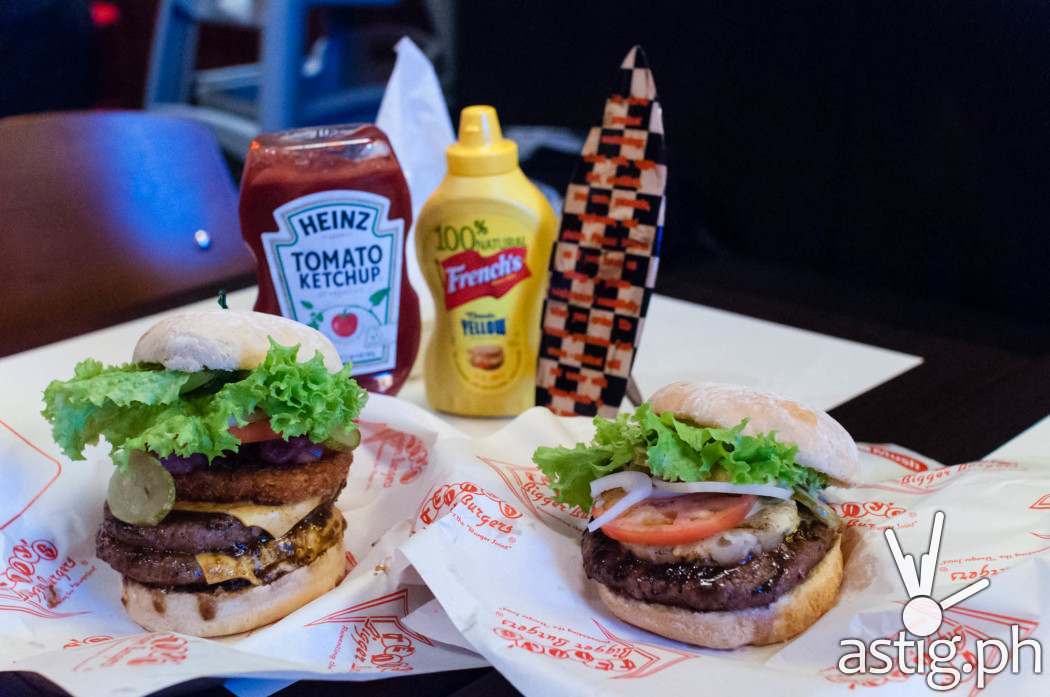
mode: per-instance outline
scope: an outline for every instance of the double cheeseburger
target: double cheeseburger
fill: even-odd
[[[69,458],[84,459],[84,448],[103,438],[110,444],[114,470],[97,539],[97,555],[123,576],[123,602],[131,618],[146,629],[211,637],[239,633],[276,621],[334,587],[345,576],[344,519],[334,503],[345,482],[359,434],[353,422],[367,399],[327,338],[307,326],[273,315],[216,310],[177,315],[156,324],[138,341],[131,364],[109,367],[89,358],[76,366],[73,379],[53,382],[46,388],[44,416],[51,422],[54,438]]]
[[[582,539],[583,567],[605,605],[622,620],[661,635],[698,646],[725,648],[781,642],[802,632],[835,604],[842,577],[840,521],[821,497],[828,480],[857,481],[858,448],[843,427],[825,413],[774,395],[730,385],[678,382],[662,388],[632,414],[613,421],[597,418],[594,441],[571,448],[538,448],[533,459],[547,477],[559,501],[590,511],[592,519]]]

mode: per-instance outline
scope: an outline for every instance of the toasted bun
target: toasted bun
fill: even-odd
[[[206,369],[227,370],[249,370],[258,366],[264,359],[269,349],[269,338],[284,346],[299,345],[298,361],[310,361],[319,350],[328,370],[334,373],[342,368],[342,361],[330,340],[318,331],[298,322],[279,316],[261,313],[216,309],[183,313],[162,320],[149,329],[138,341],[133,354],[133,362],[159,363],[167,369],[194,372]]]
[[[785,641],[803,632],[835,604],[842,578],[843,562],[839,538],[802,584],[767,606],[736,611],[699,612],[677,607],[639,601],[617,593],[598,583],[599,597],[614,614],[624,621],[668,638],[703,647],[729,649],[747,645],[763,645]]]
[[[799,450],[796,459],[799,463],[846,483],[860,482],[858,448],[849,433],[825,412],[807,407],[784,397],[740,386],[716,383],[674,382],[660,389],[652,397],[652,408],[657,413],[668,411],[699,425],[727,428],[735,426],[745,418],[750,419],[744,433],[755,434],[776,431],[778,441],[797,444]]]
[[[283,575],[272,583],[230,592],[221,590],[209,592],[163,592],[125,578],[122,601],[133,621],[150,631],[176,632],[201,637],[217,637],[244,632],[275,622],[335,587],[347,573],[344,546],[340,540],[309,565]]]

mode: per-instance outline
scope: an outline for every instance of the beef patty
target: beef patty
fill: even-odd
[[[103,523],[96,538],[96,552],[98,557],[124,576],[144,584],[169,587],[202,586],[207,584],[204,573],[196,559],[195,552],[217,551],[221,548],[201,546],[195,550],[180,552],[126,543],[120,535],[128,533],[119,526]],[[279,570],[283,573],[309,563],[342,537],[346,522],[332,503],[326,503],[318,507],[284,536],[275,540],[267,535],[251,546],[243,546],[229,554],[235,557],[247,557],[253,559],[254,572],[262,583],[268,583],[279,577],[272,571]],[[196,540],[201,543],[212,541],[213,532],[197,529],[201,535]],[[232,526],[226,529],[239,535]],[[246,531],[255,529],[241,527]],[[153,541],[162,541],[159,536]]]
[[[272,539],[268,532],[258,526],[246,526],[233,516],[220,513],[208,513],[173,510],[169,512],[162,522],[154,526],[139,526],[126,523],[114,517],[106,503],[104,510],[104,517],[99,534],[119,545],[193,554],[203,550],[230,552],[242,551],[246,547]]]
[[[699,611],[731,611],[767,605],[799,585],[826,554],[838,537],[838,532],[812,519],[804,518],[799,527],[774,549],[751,557],[737,566],[726,567],[706,566],[686,560],[674,563],[660,564],[640,559],[601,531],[585,532],[582,541],[583,565],[588,577],[623,595],[645,602],[674,606]]]
[[[322,459],[298,465],[270,465],[252,466],[248,463],[225,464],[218,460],[205,468],[197,468],[185,473],[172,475],[175,481],[177,499],[183,501],[224,502],[250,501],[257,504],[276,505],[301,501],[314,497],[320,497],[325,500],[334,499],[345,484],[353,453],[327,451]]]

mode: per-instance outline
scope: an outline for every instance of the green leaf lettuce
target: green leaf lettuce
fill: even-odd
[[[183,395],[183,389],[195,374],[163,369],[154,365],[132,364],[109,367],[89,358],[76,366],[72,380],[52,382],[45,390],[43,416],[51,423],[54,439],[70,459],[83,459],[83,449],[104,439],[111,444],[113,460],[121,466],[131,450],[151,451],[161,457],[173,454],[185,456],[201,453],[211,459],[226,451],[237,452],[240,441],[228,432],[231,422],[243,426],[258,409],[269,415],[272,428],[286,438],[303,435],[318,443],[327,440],[335,430],[353,431],[353,420],[364,406],[368,394],[351,379],[349,364],[336,374],[327,372],[320,352],[306,362],[297,362],[298,346],[282,347],[271,340],[266,358],[258,367],[245,373],[230,372]]]
[[[726,481],[739,484],[772,484],[788,488],[815,491],[824,487],[826,478],[821,474],[796,462],[797,447],[777,441],[775,432],[745,436],[746,419],[732,428],[699,427],[677,419],[669,412],[657,415],[646,402],[631,415],[621,414],[614,421],[598,417],[594,419],[595,435],[590,444],[577,443],[573,448],[540,447],[534,453],[533,460],[548,479],[558,501],[589,511],[593,504],[589,485],[594,480],[623,469],[647,471],[652,476],[671,482]]]

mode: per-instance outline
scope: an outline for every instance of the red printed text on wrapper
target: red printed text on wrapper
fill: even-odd
[[[508,650],[520,650],[557,662],[576,665],[606,674],[609,678],[634,679],[647,677],[684,661],[699,658],[700,654],[685,650],[639,641],[632,641],[616,636],[596,619],[592,620],[602,635],[593,636],[568,627],[550,623],[532,616],[503,607],[495,612],[496,621],[492,633],[505,642]]]
[[[830,504],[847,526],[874,529],[899,528],[909,528],[915,526],[917,522],[917,517],[915,513],[890,501],[844,501]]]
[[[472,482],[443,484],[431,490],[421,504],[417,517],[419,524],[428,525],[447,515],[475,537],[502,549],[509,549],[516,541],[515,522],[523,516],[518,509],[490,491]]]
[[[0,567],[0,610],[17,611],[43,618],[61,618],[80,613],[64,613],[54,610],[64,601],[94,572],[94,566],[83,562],[79,563],[71,557],[62,555],[53,541],[45,539],[30,540],[20,539],[12,546],[11,553]]]
[[[1013,470],[1023,470],[1022,466],[1016,463],[1002,461],[988,460],[967,463],[905,475],[896,479],[874,484],[864,484],[862,488],[917,495],[924,495],[939,491],[956,479],[978,472]]]
[[[373,468],[368,477],[366,489],[376,487],[389,488],[396,484],[405,485],[417,479],[429,463],[429,452],[424,441],[418,436],[394,428],[384,423],[361,421],[358,425],[362,436],[361,445],[370,452],[374,459]]]
[[[1047,542],[1050,536],[1032,530],[1028,533],[1036,539],[1033,547],[1011,551],[994,551],[953,558],[942,556],[938,561],[938,571],[950,581],[968,581],[995,576],[1010,568],[1013,564],[1035,556],[1047,554],[1050,550],[1050,546]]]
[[[150,633],[152,634],[137,635],[118,640],[97,642],[103,647],[73,668],[73,672],[89,672],[109,669],[122,666],[132,667],[141,666],[178,665],[186,661],[189,655],[190,647],[187,639],[170,633]]]
[[[861,449],[871,454],[893,462],[905,469],[914,472],[923,472],[930,469],[926,463],[905,453],[903,453],[878,445],[869,444],[860,446]]]
[[[581,531],[587,525],[588,515],[577,507],[564,504],[554,500],[547,478],[536,467],[521,465],[480,456],[477,458],[490,467],[500,476],[517,499],[538,518],[545,521],[552,521],[561,526],[575,532]]]
[[[333,648],[328,657],[328,670],[352,672],[407,673],[413,670],[412,660],[419,644],[433,647],[433,642],[428,638],[404,626],[401,621],[408,612],[407,590],[402,588],[395,592],[339,610],[309,623],[307,627],[335,624],[340,626]]]
[[[57,619],[85,613],[60,611],[59,607],[75,593],[94,573],[96,567],[88,560],[79,561],[64,553],[52,539],[30,535],[19,537],[16,531],[25,514],[55,482],[61,474],[61,463],[0,420],[0,437],[11,437],[16,447],[24,448],[27,456],[41,458],[54,470],[49,478],[44,474],[34,494],[25,501],[10,500],[0,501],[0,506],[14,505],[10,514],[0,513],[0,527],[11,547],[6,549],[6,556],[0,558],[0,611],[23,613],[43,619]],[[40,472],[45,473],[49,470],[41,467]]]
[[[109,635],[90,635],[82,638],[73,638],[66,642],[62,648],[65,649],[79,648],[83,646],[105,643],[113,640],[113,637]]]

